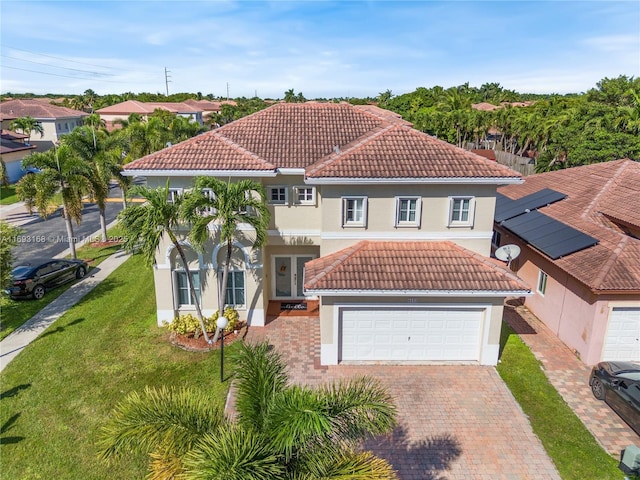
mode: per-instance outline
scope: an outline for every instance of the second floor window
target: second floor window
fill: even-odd
[[[396,219],[395,226],[418,226],[420,219],[420,199],[417,197],[396,197]]]
[[[287,194],[287,187],[281,186],[272,186],[267,188],[268,198],[268,203],[274,205],[285,205],[288,203]]]
[[[343,197],[342,200],[343,205],[342,222],[343,227],[346,226],[366,226],[366,215],[367,197]]]
[[[169,188],[168,191],[168,199],[169,203],[175,203],[180,195],[182,194],[182,189],[180,188]]]
[[[473,221],[475,202],[474,197],[450,197],[450,205],[449,226],[473,226]]]
[[[294,187],[295,196],[295,200],[297,204],[308,205],[315,205],[315,187],[304,187]]]

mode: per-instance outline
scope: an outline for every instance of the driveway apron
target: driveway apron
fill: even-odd
[[[277,317],[262,328],[250,328],[247,334],[247,341],[258,342],[266,340],[282,354],[288,365],[292,382],[312,386],[360,375],[368,375],[379,379],[391,392],[397,404],[399,425],[391,434],[367,441],[365,447],[391,462],[402,480],[468,480],[473,479],[490,480],[547,480],[560,478],[555,467],[532,430],[527,418],[492,366],[431,366],[359,365],[319,366],[320,333],[318,317]],[[228,413],[233,415],[233,389],[228,404]]]

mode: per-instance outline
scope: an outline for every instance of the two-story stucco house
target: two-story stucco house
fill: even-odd
[[[102,108],[96,111],[105,122],[106,126],[110,130],[114,128],[114,123],[118,120],[126,120],[131,114],[135,113],[140,115],[145,121],[156,109],[165,110],[178,116],[184,117],[203,126],[203,110],[200,106],[191,104],[184,102],[143,102],[135,100],[128,100],[123,102]]]
[[[126,174],[145,176],[150,186],[165,186],[168,178],[174,195],[190,187],[194,176],[207,175],[229,180],[251,178],[263,183],[272,215],[267,244],[259,251],[251,251],[251,229],[244,229],[235,246],[226,298],[254,328],[266,324],[270,305],[282,302],[294,305],[309,298],[319,301],[321,363],[330,364],[345,362],[409,363],[454,362],[489,364],[497,363],[504,297],[529,294],[529,288],[501,263],[489,258],[497,186],[522,182],[519,173],[417,131],[397,115],[373,106],[310,102],[303,104],[279,104],[128,164]],[[158,250],[155,277],[158,323],[169,322],[177,315],[191,310],[185,275],[168,240]],[[190,252],[205,315],[217,310],[218,275],[225,253],[212,226],[211,241],[202,255]]]

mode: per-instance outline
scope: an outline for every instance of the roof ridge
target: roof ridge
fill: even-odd
[[[598,289],[620,256],[626,246],[629,242],[629,238],[625,235],[621,235],[621,239],[616,246],[611,252],[607,261],[603,263],[600,269],[591,286],[592,289]]]
[[[344,145],[345,149],[338,149],[340,151],[331,153],[306,168],[305,174],[311,176],[320,172],[324,169],[363,147],[369,142],[391,130],[402,127],[402,125],[391,123],[387,121],[387,126],[382,125],[370,130],[348,144]]]
[[[330,256],[335,256],[335,261],[333,258],[330,264],[322,269],[322,271],[309,280],[309,286],[310,286],[318,282],[321,278],[338,269],[346,260],[367,247],[370,242],[367,240],[359,242],[344,249],[329,255]]]
[[[259,161],[271,169],[276,170],[276,166],[268,162],[255,153],[243,147],[224,135],[220,133],[218,129],[212,131],[213,135],[217,137],[228,145],[242,154],[252,157],[254,159]],[[193,138],[198,138],[197,136]]]
[[[617,179],[622,173],[625,169],[626,165],[627,164],[623,163],[617,166],[617,170],[615,174],[610,177],[605,183],[602,188],[598,191],[582,214],[581,213],[581,218],[586,221],[589,221],[588,217],[593,213],[593,211],[597,206],[601,198],[604,194],[608,192],[612,184],[616,184]]]

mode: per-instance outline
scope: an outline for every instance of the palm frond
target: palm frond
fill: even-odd
[[[311,478],[315,480],[398,480],[397,474],[389,462],[376,456],[370,452],[358,452],[338,446],[327,446],[321,450],[316,450],[313,455],[296,464],[295,474],[293,478],[301,480]]]
[[[214,432],[225,422],[221,408],[213,405],[209,396],[202,392],[191,389],[177,389],[164,387],[159,389],[146,388],[142,394],[135,392],[126,397],[116,408],[109,422],[103,427],[101,444],[102,448],[101,457],[107,459],[131,451],[144,453],[161,452],[165,455],[181,457],[193,448],[202,435]]]
[[[234,357],[236,384],[237,388],[236,405],[239,423],[257,431],[262,431],[266,416],[275,397],[286,388],[288,380],[285,363],[277,353],[265,342],[257,345],[243,344],[238,354]]]
[[[182,478],[190,480],[270,480],[284,478],[285,469],[281,462],[268,437],[253,431],[246,431],[238,426],[221,427],[215,434],[207,434],[202,437],[195,448],[185,456],[184,461],[186,471]]]

